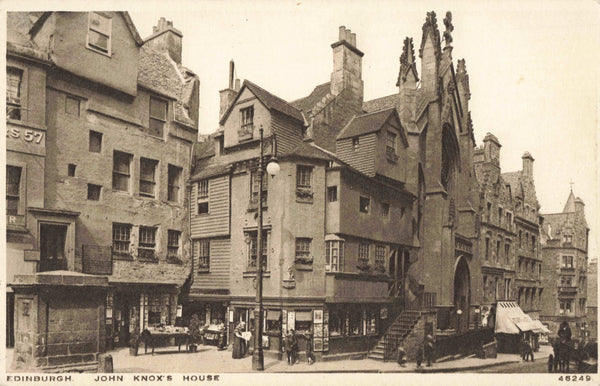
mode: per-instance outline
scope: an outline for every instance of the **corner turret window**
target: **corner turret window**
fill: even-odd
[[[112,23],[112,19],[96,12],[89,12],[89,25],[87,39],[87,47],[93,50],[111,56],[111,43]]]
[[[6,96],[7,119],[21,120],[21,111],[22,107],[21,102],[21,87],[23,75],[23,71],[19,69],[8,66],[6,76],[7,81]]]

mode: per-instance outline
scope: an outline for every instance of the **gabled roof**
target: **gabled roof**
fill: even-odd
[[[224,123],[233,109],[236,103],[242,94],[243,90],[246,88],[252,92],[267,109],[277,111],[304,123],[304,118],[301,111],[284,100],[267,91],[255,84],[247,80],[245,80],[236,97],[222,117],[220,121],[220,125]]]
[[[187,104],[191,96],[194,86],[194,81],[198,78],[194,73],[173,61],[167,53],[162,53],[145,45],[140,48],[138,72],[138,84],[144,87],[175,100],[174,104],[175,112],[175,120],[190,127],[195,127],[195,122],[190,118]]]
[[[502,178],[506,183],[506,184],[510,186],[513,197],[519,197],[523,198],[523,188],[520,180],[521,174],[520,170],[515,172],[509,172],[501,174]]]
[[[393,107],[384,110],[353,117],[350,121],[338,135],[337,140],[355,137],[358,136],[379,131],[392,115],[395,115],[398,121],[400,122],[396,109]],[[400,134],[406,146],[408,145],[403,129],[400,127]]]
[[[289,103],[299,110],[306,112],[310,112],[318,102],[322,100],[330,91],[330,82],[329,82],[316,86],[312,92],[307,96],[303,98],[298,99]]]
[[[124,11],[119,11],[114,13],[120,14],[123,18],[134,40],[138,46],[143,46],[144,42],[140,36],[128,12]],[[36,21],[31,28],[29,32],[32,36],[38,31],[52,12],[44,12]]]
[[[400,98],[398,93],[363,102],[363,110],[368,113],[400,106]]]
[[[298,157],[303,158],[316,159],[328,161],[338,161],[337,157],[331,154],[320,148],[312,143],[300,142],[295,148],[288,152],[282,154],[278,154],[278,157],[284,158],[287,157]]]

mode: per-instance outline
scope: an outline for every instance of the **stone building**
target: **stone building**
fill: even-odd
[[[140,327],[162,323],[175,323],[179,292],[190,272],[189,215],[185,183],[189,178],[192,148],[197,139],[199,86],[198,76],[181,65],[182,33],[162,18],[150,38],[141,39],[127,12],[42,12],[44,13],[9,13],[9,37],[17,39],[8,51],[8,73],[15,74],[13,83],[19,90],[25,113],[8,117],[11,125],[24,125],[20,137],[14,133],[15,152],[9,150],[7,165],[11,184],[6,196],[14,214],[25,216],[16,241],[8,246],[8,266],[18,268],[19,272],[9,273],[8,282],[17,273],[64,270],[108,276],[110,288],[106,306],[107,344],[127,344],[130,330],[138,322]],[[17,168],[21,168],[21,182],[17,190]]]
[[[586,329],[589,333],[589,337],[597,340],[598,334],[598,287],[598,259],[593,259],[589,261],[587,273],[587,281],[588,279],[587,288],[587,322]]]
[[[575,196],[571,190],[562,213],[545,214],[542,236],[542,250],[544,262],[542,269],[542,279],[545,289],[542,295],[542,303],[540,318],[548,323],[551,331],[555,334],[558,330],[559,324],[563,321],[568,321],[575,337],[581,337],[586,322],[588,278],[587,274],[588,262],[588,242],[589,230],[585,217],[583,201]]]
[[[290,328],[314,334],[315,352],[323,356],[360,354],[387,340],[398,342],[391,324],[401,325],[401,318],[408,318],[420,334],[417,345],[425,331],[465,332],[474,326],[481,299],[481,283],[476,240],[478,189],[473,170],[474,133],[468,108],[469,84],[464,59],[455,68],[452,59],[451,14],[446,15],[443,50],[434,12],[427,15],[419,52],[422,62],[420,84],[412,39],[406,38],[400,60],[399,93],[364,102],[361,63],[363,55],[352,32],[340,26],[339,39],[332,44],[334,65],[330,81],[315,87],[309,96],[288,103],[247,80],[240,88],[230,71],[229,87],[221,91],[221,117],[219,130],[195,150],[191,184],[191,235],[194,246],[193,280],[186,312],[199,312],[207,320],[225,320],[231,327],[240,320],[250,321],[255,304],[256,244],[258,186],[256,174],[260,127],[264,128],[266,158],[277,156],[281,171],[274,177],[264,177],[264,245],[260,247],[267,261],[264,275],[265,329],[271,353],[278,353],[281,334]]]

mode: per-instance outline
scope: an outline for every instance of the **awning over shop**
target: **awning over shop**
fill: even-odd
[[[534,328],[532,319],[525,314],[516,302],[498,302],[497,305],[496,312],[495,333],[516,334],[526,331],[530,331]]]
[[[295,320],[298,321],[312,321],[312,311],[296,311]]]
[[[538,320],[534,320],[533,322],[535,326],[535,328],[533,331],[533,332],[538,333],[550,333],[550,330],[541,323],[542,322]]]
[[[279,320],[281,317],[281,311],[277,310],[267,310],[267,320]]]

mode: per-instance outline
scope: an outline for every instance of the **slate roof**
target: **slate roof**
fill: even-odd
[[[344,139],[379,131],[395,109],[394,107],[388,109],[353,117],[350,122],[346,125],[338,135],[336,140]]]
[[[509,172],[501,174],[502,178],[511,188],[511,192],[514,197],[523,197],[523,191],[520,179],[521,178],[521,174],[520,170],[515,172]]]
[[[223,164],[217,163],[211,164],[212,160],[208,159],[197,163],[190,177],[190,181],[195,181],[206,178],[215,176],[222,175],[229,173],[231,166],[228,164]]]
[[[317,159],[329,161],[338,161],[338,158],[332,154],[331,154],[315,145],[311,143],[304,142],[300,142],[294,149],[288,152],[281,154],[277,156],[283,158],[293,156],[297,157],[306,158]]]
[[[399,101],[400,101],[399,94],[394,94],[382,97],[368,101],[363,102],[363,110],[366,112],[373,112],[385,109],[388,109],[393,107],[397,108],[401,107]]]
[[[298,99],[289,103],[299,110],[306,112],[311,112],[315,105],[325,97],[330,91],[330,82],[329,82],[316,86],[312,92],[307,96],[303,98]]]
[[[255,94],[260,101],[269,109],[273,109],[296,119],[304,123],[304,118],[300,110],[299,110],[284,100],[269,92],[255,84],[245,79],[244,85]],[[241,95],[241,92],[238,94]]]
[[[162,53],[154,49],[143,45],[140,49],[138,72],[138,84],[144,87],[166,96],[175,100],[174,104],[175,112],[175,120],[190,127],[195,127],[195,122],[190,118],[187,103],[189,100],[194,87],[194,80],[198,78],[194,73],[184,67],[179,65],[171,59],[167,53]]]
[[[575,202],[575,197],[572,191],[571,191],[569,195],[568,199],[564,207],[563,212],[564,213],[570,212],[574,212],[576,211]]]

